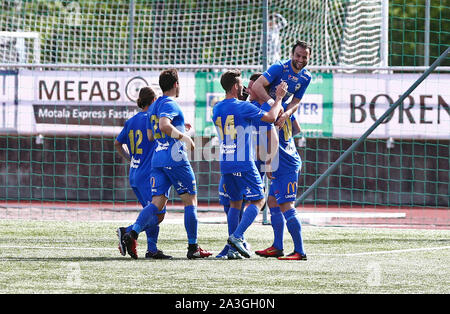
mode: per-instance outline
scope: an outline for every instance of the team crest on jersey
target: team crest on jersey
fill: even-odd
[[[290,75],[289,73],[288,77],[288,81],[289,80],[296,82],[298,81],[298,77],[296,76]]]

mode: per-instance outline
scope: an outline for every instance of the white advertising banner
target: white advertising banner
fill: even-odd
[[[401,97],[420,76],[420,74],[333,74],[333,86],[333,137],[341,137],[358,138],[392,105]],[[405,99],[383,123],[379,125],[369,137],[376,138],[423,139],[450,139],[450,74],[431,74]]]
[[[162,94],[158,82],[160,72],[153,71],[145,72],[111,72],[89,71],[42,71],[20,70],[19,75],[19,116],[21,120],[18,126],[18,133],[45,134],[81,134],[115,136],[120,132],[126,120],[138,113],[139,109],[135,102],[141,87],[146,86],[152,87],[158,96]],[[180,84],[180,97],[176,100],[185,115],[186,122],[193,124],[195,109],[194,102],[195,98],[194,87],[195,78],[193,73],[187,73],[181,72],[179,76]]]

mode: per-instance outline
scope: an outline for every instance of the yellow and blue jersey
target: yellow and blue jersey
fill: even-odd
[[[131,118],[126,121],[122,130],[115,140],[122,144],[126,144],[131,158],[129,177],[131,187],[135,188],[144,185],[149,185],[149,181],[152,164],[152,158],[154,147],[154,142],[148,140],[146,123],[148,119],[148,112],[139,112]],[[143,200],[138,197],[142,204]],[[149,189],[146,186],[145,189]]]
[[[213,119],[220,141],[220,160],[221,174],[245,171],[255,167],[254,149],[253,140],[253,132],[255,128],[251,123],[258,122],[266,112],[260,108],[249,102],[233,98],[231,99],[224,99],[216,104],[213,109]]]
[[[293,115],[287,119],[283,127],[279,131],[279,144],[278,155],[273,159],[278,162],[278,167],[275,165],[273,165],[273,173],[275,177],[278,175],[286,173],[299,171],[301,169],[302,163],[301,157],[299,155],[296,148],[295,143],[293,136],[292,122],[297,118]]]
[[[153,135],[155,142],[155,146],[152,161],[153,167],[172,167],[184,165],[189,165],[185,145],[182,141],[177,140],[162,132],[159,127],[159,122],[162,117],[166,117],[170,119],[173,126],[183,133],[185,132],[185,122],[183,113],[176,102],[171,97],[165,96],[160,96],[153,104],[149,110],[148,117],[147,127],[152,130]]]

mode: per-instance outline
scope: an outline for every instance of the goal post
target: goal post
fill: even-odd
[[[0,31],[0,62],[17,63],[33,63],[37,64],[41,62],[41,44],[39,32],[13,31]]]

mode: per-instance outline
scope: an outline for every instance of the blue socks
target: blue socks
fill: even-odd
[[[229,205],[223,205],[225,214],[228,215],[228,214],[230,207]]]
[[[297,252],[301,254],[305,254],[304,252],[302,236],[301,235],[301,222],[297,214],[296,210],[293,208],[283,213],[286,220],[286,225],[288,230],[292,237],[294,244],[294,248],[295,252]]]
[[[196,206],[190,205],[192,206],[186,206],[184,209],[184,223],[187,234],[188,240],[188,244],[196,244],[197,242],[198,221],[197,216],[197,210]]]
[[[156,252],[156,245],[159,233],[158,218],[157,214],[159,211],[157,207],[151,203],[142,209],[136,221],[132,226],[127,228],[127,232],[134,230],[138,234],[145,230],[147,235],[148,246],[148,250],[152,252]],[[184,213],[184,223],[187,234],[188,244],[197,244],[197,239],[198,227],[197,210],[196,206],[186,206]]]
[[[244,210],[246,211],[242,214],[242,218],[239,224],[233,234],[236,238],[243,238],[244,233],[253,222],[257,216],[259,212],[258,207],[252,204],[251,204]]]
[[[229,235],[233,234],[240,222],[241,210],[239,210],[235,208],[230,207],[228,211],[227,218],[228,231],[228,235]]]
[[[283,250],[284,229],[285,223],[284,215],[282,213],[279,207],[273,207],[275,208],[270,208],[271,219],[271,223],[273,230],[274,234],[274,238],[273,247],[274,247],[279,250]]]
[[[154,204],[150,203],[150,204],[143,208],[143,209],[140,213],[135,223],[132,228],[132,230],[133,230],[138,234],[144,230],[149,224],[149,226],[156,225],[158,222],[158,216],[157,218],[158,209]]]
[[[152,226],[148,228],[145,229],[146,234],[147,238],[147,251],[154,253],[158,252],[157,251],[157,242],[160,228],[159,225],[155,225],[157,226]]]

